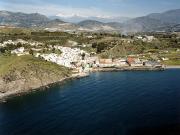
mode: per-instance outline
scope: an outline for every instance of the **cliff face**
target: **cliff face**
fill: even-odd
[[[57,82],[62,81],[62,80],[71,76],[71,71],[68,69],[64,67],[48,62],[35,58],[31,56],[24,56],[11,58],[12,56],[9,58],[2,58],[2,61],[0,61],[2,63],[3,60],[4,65],[1,65],[0,70],[1,75],[0,76],[0,98],[14,94],[18,93],[27,92],[31,90]]]
[[[11,91],[15,91],[17,90],[22,91],[20,90],[25,91],[30,89],[34,89],[42,86],[46,86],[46,85],[60,81],[63,79],[69,77],[67,76],[69,75],[65,76],[58,75],[58,71],[55,76],[55,73],[50,74],[52,73],[43,72],[45,73],[38,74],[40,75],[36,74],[30,74],[32,75],[27,77],[23,76],[19,76],[13,80],[9,80],[11,79],[7,77],[1,77],[0,80],[0,91],[1,93],[5,93]]]
[[[59,82],[68,77],[60,78],[60,77],[48,76],[48,78],[37,78],[35,77],[27,79],[29,80],[24,79],[20,79],[9,82],[8,83],[4,82],[2,78],[0,80],[0,99],[8,96],[20,93],[23,93],[28,92],[34,89],[46,86],[53,83]],[[53,79],[51,78],[53,77]]]

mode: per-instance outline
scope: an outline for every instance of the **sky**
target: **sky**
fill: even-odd
[[[134,17],[143,16],[152,13],[158,13],[173,9],[180,9],[180,0],[0,0],[0,10],[6,10],[15,12],[36,13],[40,13],[49,16],[53,16],[58,15],[66,17],[70,17],[76,15],[86,17],[94,16],[95,17],[103,17],[105,18],[121,16],[122,17]]]

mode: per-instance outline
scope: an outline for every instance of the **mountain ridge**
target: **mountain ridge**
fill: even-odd
[[[115,31],[124,33],[131,32],[143,32],[164,31],[179,31],[180,17],[180,9],[176,9],[174,10],[170,10],[165,12],[159,13],[154,13],[144,16],[131,19],[121,23],[119,22],[114,21],[110,22],[103,22],[93,19],[84,20],[78,23],[66,23],[68,22],[61,20],[63,19],[57,19],[48,18],[47,16],[37,13],[33,13],[29,14],[20,12],[0,11],[0,25],[14,26],[17,27],[39,27],[49,29],[53,29],[54,31],[58,30],[69,31],[74,31],[78,30],[83,31]]]

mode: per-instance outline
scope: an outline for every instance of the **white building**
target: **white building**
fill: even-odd
[[[134,59],[134,62],[131,63],[131,66],[134,67],[142,67],[143,66],[143,62],[138,58]]]
[[[79,44],[77,42],[69,40],[68,43],[69,44],[73,46],[77,46]]]
[[[122,59],[124,58],[120,59],[116,59],[112,62],[116,65],[114,66],[120,67],[129,66],[127,63],[126,59]]]
[[[164,61],[168,61],[170,59],[168,58],[163,57],[162,60]]]
[[[79,49],[80,48],[61,47],[63,46],[54,46],[55,49],[57,49],[61,50],[62,53],[59,55],[54,53],[48,54],[39,54],[35,56],[38,57],[40,56],[46,60],[49,61],[56,63],[60,65],[62,65],[66,67],[72,68],[76,68],[75,62],[76,63],[77,63],[81,61],[82,59],[82,54],[84,53],[85,55],[84,60],[88,59],[88,58],[90,55],[84,51]]]
[[[24,47],[19,47],[21,48],[18,48],[14,50],[11,51],[11,54],[16,54],[18,56],[26,55],[30,53],[26,52],[25,51]]]
[[[150,43],[153,39],[154,41],[154,36],[146,36],[147,39]]]

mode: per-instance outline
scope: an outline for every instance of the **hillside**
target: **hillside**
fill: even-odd
[[[7,25],[21,27],[33,27],[40,26],[44,25],[49,22],[49,18],[48,18],[45,16],[37,13],[27,14],[19,12],[16,13],[7,11],[0,11],[0,25]]]
[[[143,32],[160,31],[179,31],[179,28],[175,26],[180,24],[180,9],[175,9],[177,10],[171,10],[166,12],[160,13],[155,13],[147,15],[148,16],[139,17],[129,20],[124,23],[123,24],[123,31],[128,32]]]
[[[154,19],[159,20],[163,22],[178,24],[180,23],[180,9],[175,9],[177,10],[172,10],[162,13],[155,13],[148,15],[148,17]]]
[[[163,22],[159,20],[153,19],[146,16],[144,17],[142,17],[136,18],[126,22],[126,23],[123,24],[123,31],[128,32],[145,32],[149,31],[147,32],[153,31],[159,29],[157,28],[164,26],[162,27],[168,26],[168,23]]]
[[[65,22],[59,19],[54,19],[56,20],[52,20],[45,25],[44,26],[45,29],[51,31],[77,31],[79,28],[79,26],[75,24]]]
[[[103,23],[98,21],[92,20],[87,20],[80,22],[77,24],[83,27],[87,27],[96,26],[100,26],[105,24]]]
[[[115,29],[109,25],[107,24],[109,23],[105,23],[93,20],[87,20],[83,21],[77,24],[80,26],[85,29],[92,31],[114,31]]]
[[[60,19],[55,19],[53,20],[43,15],[36,13],[28,14],[17,12],[17,13],[6,11],[0,11],[0,25],[5,25],[19,27],[29,27],[33,28],[36,27],[41,28],[52,31],[102,31],[106,31],[110,32],[114,31],[126,33],[129,32],[144,32],[165,31],[169,32],[174,31],[179,31],[180,19],[180,9],[176,9],[161,13],[155,13],[144,16],[131,19],[129,19],[120,23],[121,22],[116,22],[116,20],[112,20],[112,22],[108,22],[101,20],[102,21],[98,21],[95,17],[91,20],[85,20],[80,22],[76,24],[70,23],[65,22]]]
[[[113,22],[105,23],[97,21],[89,20],[83,21],[79,23],[80,26],[85,27],[91,29],[96,28],[100,28],[98,29],[103,30],[103,26],[109,28],[109,30],[114,30],[119,31],[124,33],[131,32],[143,32],[162,31],[179,31],[180,17],[180,9],[175,9],[177,10],[171,10],[166,12],[160,13],[156,13],[150,14],[146,16],[130,19],[122,23],[117,22]],[[108,29],[104,29],[104,30],[108,30]]]
[[[112,22],[116,22],[121,23],[126,21],[132,18],[126,17],[117,16],[113,17],[97,16],[83,16],[75,14],[70,15],[66,15],[61,13],[59,14],[58,14],[55,16],[50,16],[51,19],[59,19],[63,20],[67,22],[73,23],[77,23],[87,20],[95,20],[101,22],[107,23]]]
[[[32,89],[35,89],[42,86],[45,86],[52,83],[60,81],[65,78],[70,76],[71,75],[71,71],[70,70],[66,68],[53,63],[44,61],[29,55],[25,55],[27,56],[19,56],[21,57],[15,56],[0,56],[0,97],[4,94],[12,94],[17,92],[26,92]]]

